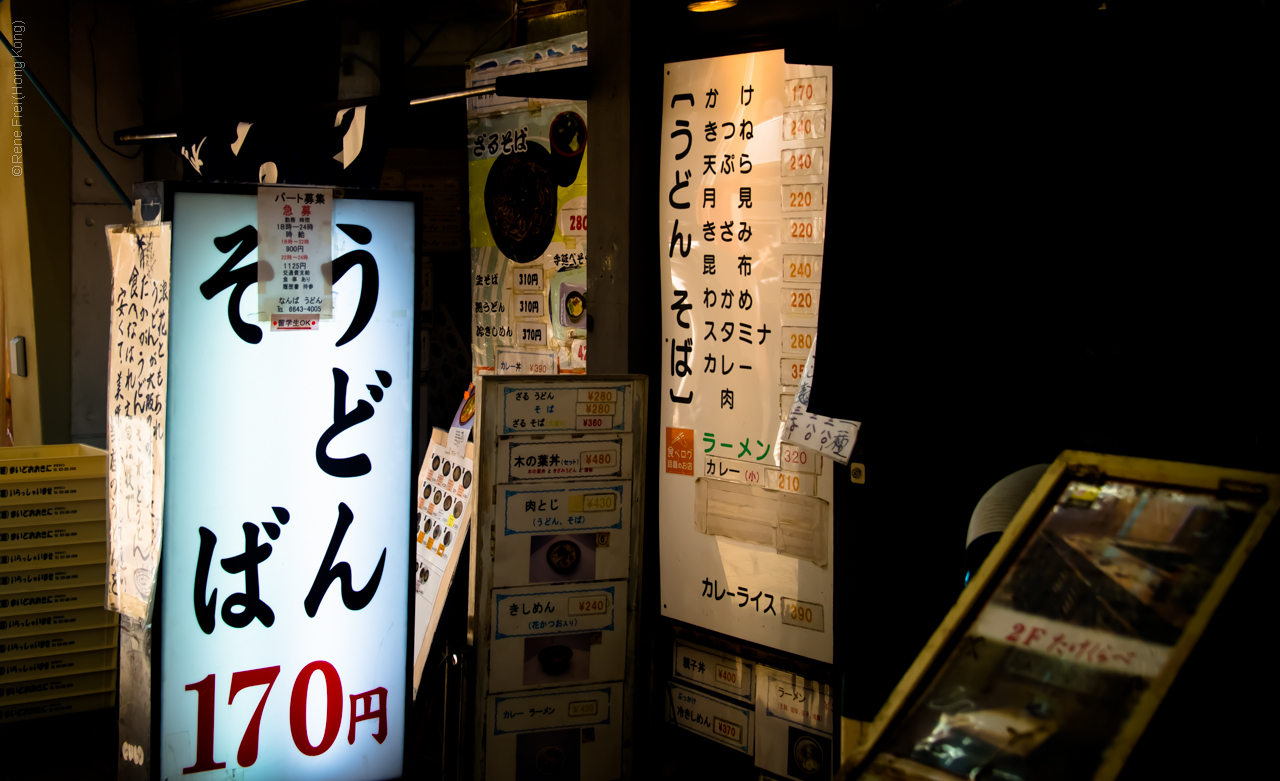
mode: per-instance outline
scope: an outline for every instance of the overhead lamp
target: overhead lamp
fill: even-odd
[[[737,5],[738,0],[695,0],[694,2],[690,2],[687,7],[689,11],[699,13],[717,11],[731,8]]]

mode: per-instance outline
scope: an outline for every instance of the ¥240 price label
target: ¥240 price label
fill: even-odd
[[[348,724],[347,743],[353,746],[357,738],[357,725],[364,721],[376,721],[372,738],[381,745],[388,735],[388,689],[381,687],[357,694],[345,694],[339,673],[331,663],[318,660],[304,666],[294,678],[289,695],[288,722],[294,747],[306,757],[321,756],[333,748],[345,720]],[[258,695],[256,706],[240,740],[235,762],[242,768],[252,767],[259,758],[260,731],[263,715],[282,668],[277,665],[232,673],[226,707],[234,706],[238,696],[242,702]],[[195,764],[182,770],[184,775],[226,768],[226,761],[217,759],[214,752],[215,716],[220,704],[216,674],[209,674],[200,681],[186,685],[184,690],[195,693],[197,719]],[[325,693],[325,715],[319,741],[312,744],[307,717],[308,694],[312,677],[321,676]]]

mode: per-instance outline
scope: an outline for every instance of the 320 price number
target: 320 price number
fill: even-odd
[[[290,696],[288,720],[293,743],[302,754],[309,757],[322,755],[335,744],[344,719],[344,701],[350,700],[349,744],[354,745],[357,723],[367,720],[377,720],[377,728],[372,737],[381,745],[387,737],[388,690],[383,687],[345,697],[339,674],[331,663],[324,661],[314,661],[302,668],[295,679]],[[260,728],[266,704],[281,670],[278,666],[234,672],[231,677],[228,705],[233,704],[238,694],[245,689],[261,686],[265,687],[241,738],[236,761],[241,768],[251,767],[258,760]],[[210,674],[199,681],[185,686],[185,690],[197,694],[196,762],[183,770],[184,775],[226,768],[226,763],[214,759],[216,674]],[[307,721],[307,706],[310,683],[316,673],[321,674],[325,689],[325,718],[322,736],[318,744],[311,743]],[[380,704],[374,708],[375,697]]]

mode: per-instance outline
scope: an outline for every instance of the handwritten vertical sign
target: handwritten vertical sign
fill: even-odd
[[[816,463],[801,469],[783,459],[778,434],[791,409],[803,363],[816,335],[828,175],[826,164],[834,128],[832,69],[787,63],[781,50],[665,64],[660,145],[657,239],[661,271],[662,426],[669,432],[691,432],[681,444],[689,458],[670,456],[660,476],[663,615],[824,662],[832,659],[831,633],[785,624],[777,613],[748,602],[758,594],[821,605],[829,616],[833,600],[831,567],[813,559],[778,561],[790,548],[777,533],[753,546],[719,544],[726,526],[698,522],[698,491],[738,493],[732,482],[748,483],[752,509],[764,518],[788,517],[798,493],[813,525],[806,533],[817,549],[830,549],[831,476]],[[736,589],[748,591],[748,600],[722,601],[710,612],[703,602],[708,565]]]
[[[259,321],[271,321],[271,330],[312,330],[318,328],[320,319],[332,319],[332,301],[330,263],[332,258],[333,190],[321,188],[260,187],[258,193],[258,255],[257,276],[259,303]]]
[[[110,326],[108,446],[109,568],[106,606],[134,618],[146,618],[158,559],[163,512],[166,402],[168,355],[171,231],[168,222],[152,226],[108,226],[107,231],[113,274]]]
[[[253,192],[179,191],[173,193],[172,318],[167,427],[172,442],[168,460],[161,641],[160,732],[166,742],[155,750],[162,778],[178,779],[197,774],[302,779],[384,779],[402,776],[409,650],[413,475],[415,300],[418,252],[414,204],[402,197],[371,200],[350,194],[333,205],[333,327],[282,335],[250,321],[258,303],[245,295],[258,273],[258,199]]]

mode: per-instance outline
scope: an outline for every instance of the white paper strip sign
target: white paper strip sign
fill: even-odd
[[[310,330],[318,324],[309,321],[332,318],[331,267],[332,256],[333,190],[320,188],[261,187],[258,191],[258,272],[259,322],[272,321],[273,330]],[[281,326],[278,318],[284,318],[291,325]]]
[[[105,606],[138,619],[146,619],[158,559],[163,508],[165,451],[164,444],[168,355],[171,225],[167,223],[136,227],[109,226],[107,230],[113,273],[108,384],[108,450],[109,574]]]
[[[779,444],[788,443],[820,453],[846,465],[854,447],[860,426],[859,422],[820,416],[806,412],[812,384],[816,346],[816,337],[809,351],[799,389],[795,396],[791,410],[782,426]]]

